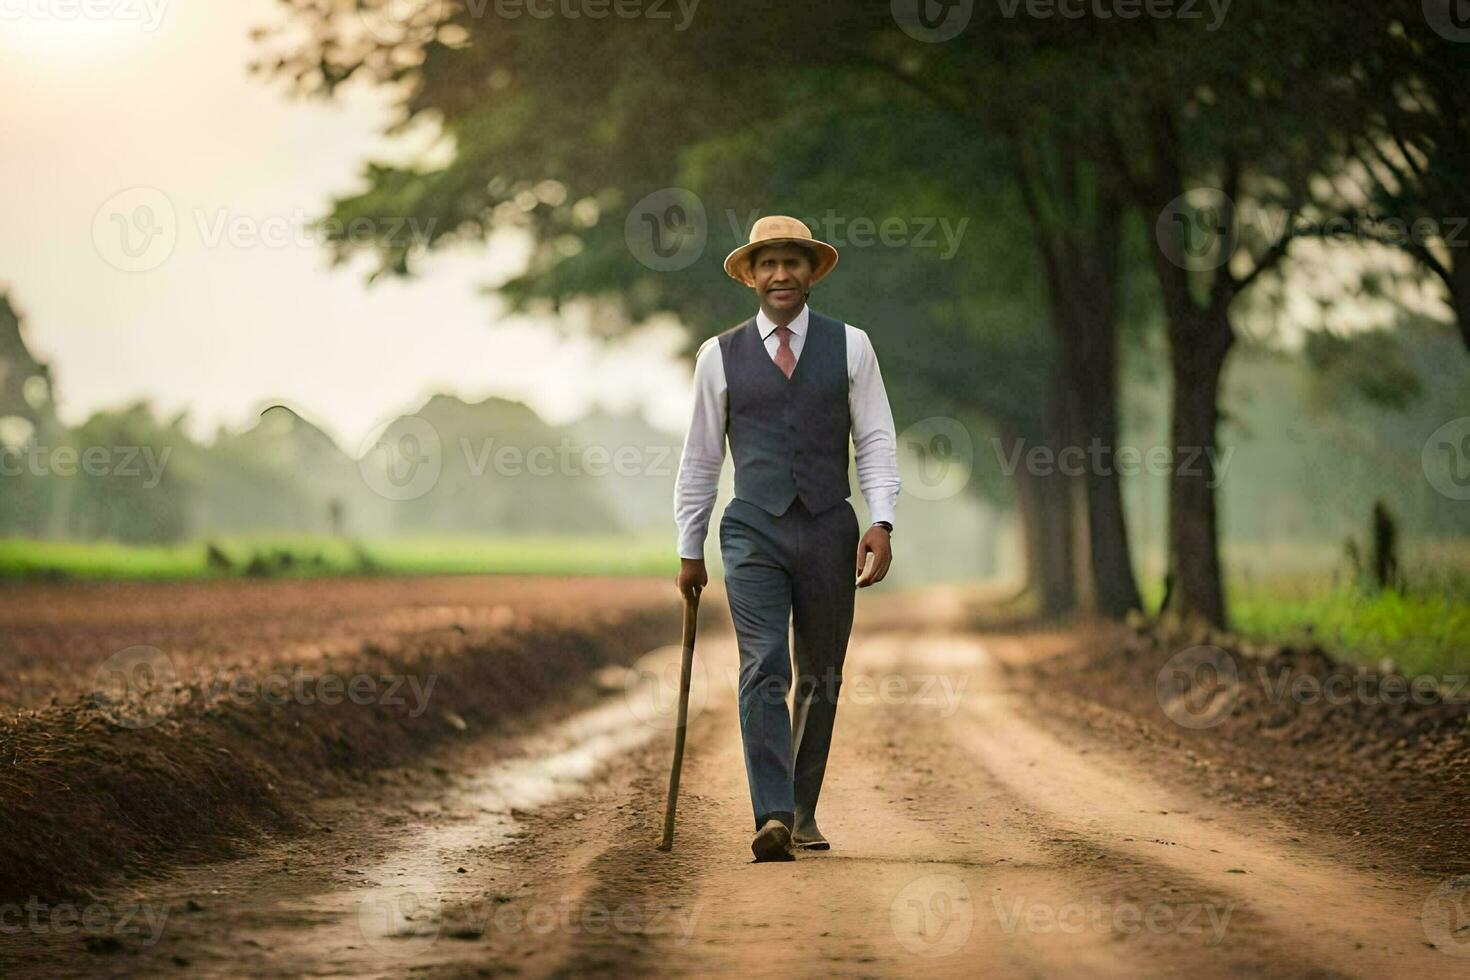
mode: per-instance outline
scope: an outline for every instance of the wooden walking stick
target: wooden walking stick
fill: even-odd
[[[685,741],[699,597],[699,589],[695,588],[691,596],[686,596],[683,617],[682,657],[678,711],[673,760],[669,783],[662,839],[657,849],[670,852],[672,845],[676,805]]]

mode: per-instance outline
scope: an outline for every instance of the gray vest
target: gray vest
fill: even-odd
[[[850,425],[846,332],[844,323],[809,309],[808,328],[797,364],[789,381],[767,351],[754,317],[718,335],[728,393],[727,435],[734,464],[734,495],[753,504],[778,517],[799,497],[810,512],[816,514],[848,498],[851,492],[848,478]]]

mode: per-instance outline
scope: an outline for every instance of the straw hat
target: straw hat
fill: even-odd
[[[838,251],[828,243],[815,239],[806,225],[796,218],[780,215],[759,218],[751,229],[748,243],[733,250],[725,259],[724,268],[728,275],[748,286],[754,287],[755,283],[748,259],[758,248],[768,245],[789,243],[808,246],[817,253],[816,266],[810,281],[813,285],[827,275],[838,262]]]

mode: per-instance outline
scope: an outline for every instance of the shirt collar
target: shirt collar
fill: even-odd
[[[804,337],[809,320],[809,306],[804,303],[800,312],[787,326],[791,329],[794,335]],[[756,315],[756,324],[764,341],[777,326],[766,314],[764,309],[760,309]]]

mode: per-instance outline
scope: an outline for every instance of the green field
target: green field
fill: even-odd
[[[1421,541],[1406,545],[1402,558],[1403,588],[1378,592],[1370,583],[1351,579],[1343,565],[1333,565],[1334,549],[1282,541],[1269,547],[1249,546],[1226,547],[1223,552],[1228,573],[1227,594],[1231,631],[1256,642],[1284,644],[1318,643],[1339,659],[1374,664],[1388,657],[1404,675],[1470,673],[1470,543]],[[1157,574],[1146,578],[1144,602],[1155,611],[1162,596],[1162,584]]]
[[[1388,657],[1403,674],[1470,672],[1470,573],[1450,571],[1441,575],[1423,572],[1417,583],[1411,578],[1406,589],[1381,591],[1320,576],[1302,576],[1237,584],[1230,592],[1232,627],[1243,635],[1267,642],[1316,641],[1339,657],[1372,663]]]
[[[1341,658],[1373,663],[1390,657],[1399,671],[1407,675],[1470,671],[1470,594],[1404,594],[1396,592],[1369,594],[1300,582],[1291,589],[1237,591],[1232,598],[1235,631],[1259,640],[1274,642],[1314,640]]]
[[[169,580],[211,577],[308,577],[354,575],[511,573],[546,574],[672,575],[678,568],[672,542],[663,538],[601,537],[526,537],[442,539],[392,539],[355,543],[338,538],[286,537],[221,538],[170,546],[138,546],[109,542],[85,543],[0,539],[0,580]],[[210,561],[210,545],[218,551],[215,561]]]

